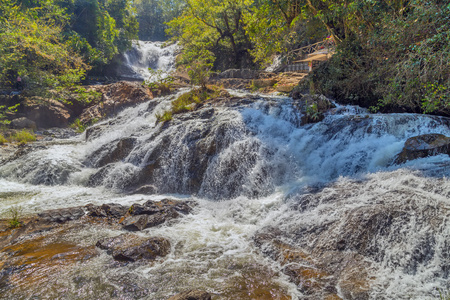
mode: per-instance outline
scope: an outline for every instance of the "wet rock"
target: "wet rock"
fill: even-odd
[[[134,147],[136,140],[135,138],[125,138],[118,141],[113,142],[105,145],[91,154],[86,161],[90,164],[95,167],[102,167],[108,164],[119,161],[123,160],[131,151]]]
[[[364,262],[364,258],[360,255],[353,253],[344,253],[335,251],[308,249],[292,245],[282,241],[284,233],[278,229],[274,228],[266,228],[265,230],[255,235],[254,240],[255,244],[264,254],[277,261],[283,266],[282,270],[297,286],[300,291],[305,295],[305,299],[341,299],[338,295],[338,287],[341,293],[345,295],[345,299],[369,299],[368,271],[370,268],[370,264]]]
[[[135,216],[130,216],[125,218],[121,223],[124,229],[131,231],[139,231],[143,230],[147,228],[148,220],[148,216],[146,215],[139,215]]]
[[[173,296],[168,299],[169,300],[211,300],[211,295],[208,293],[204,291],[198,290],[189,290],[191,291],[186,291],[179,294]]]
[[[169,199],[165,199],[160,201],[146,201],[143,205],[135,204],[129,208],[127,216],[121,221],[123,228],[130,231],[140,231],[150,227],[153,227],[174,219],[180,217],[180,213],[185,214],[190,213],[192,209],[188,204],[183,202]]]
[[[157,188],[153,185],[144,185],[132,191],[131,194],[153,194],[157,193]]]
[[[116,237],[103,239],[97,242],[96,246],[103,250],[107,250],[108,254],[112,255],[115,260],[122,261],[129,261],[133,262],[144,259],[149,260],[153,260],[159,257],[166,256],[170,251],[170,242],[166,239],[159,237],[146,238],[131,234],[123,234]]]
[[[73,207],[71,208],[57,209],[53,210],[49,210],[39,213],[38,216],[43,219],[47,221],[54,222],[58,222],[60,223],[68,221],[75,220],[79,219],[85,215],[85,211],[83,207]]]
[[[122,217],[127,213],[128,209],[128,208],[119,204],[114,203],[110,203],[108,204],[104,204],[100,206],[96,206],[91,204],[86,205],[86,209],[88,210],[88,215],[93,217],[112,218],[120,219]]]
[[[36,129],[37,127],[35,122],[25,117],[21,117],[23,118],[18,118],[11,121],[10,125],[12,128],[19,129]]]
[[[403,149],[401,153],[399,153],[395,159],[394,164],[401,164],[407,161],[441,154],[445,154],[450,155],[450,138],[444,135],[440,134],[426,134],[410,138],[406,141]]]

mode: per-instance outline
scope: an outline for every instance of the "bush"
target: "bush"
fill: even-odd
[[[12,228],[16,228],[22,226],[22,222],[19,219],[23,209],[19,206],[12,206],[8,211],[9,216],[10,218],[9,223],[9,227]]]
[[[166,95],[170,94],[173,83],[175,79],[174,77],[165,73],[161,70],[154,70],[150,68],[149,69],[151,76],[149,80],[153,80],[150,83],[149,81],[143,82],[148,85],[151,91],[159,95]]]

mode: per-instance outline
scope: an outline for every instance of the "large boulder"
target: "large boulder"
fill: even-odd
[[[35,123],[38,128],[43,128],[58,127],[60,128],[69,126],[69,121],[72,117],[72,112],[67,106],[60,102],[52,99],[45,99],[34,97],[35,98],[30,98],[24,101],[23,105],[19,106],[19,113],[23,114],[29,120]]]
[[[111,238],[105,238],[97,242],[96,246],[103,250],[107,250],[108,254],[112,255],[115,260],[122,261],[128,261],[133,262],[144,259],[149,260],[154,260],[158,257],[166,256],[170,251],[170,242],[166,239],[159,237],[146,238],[132,234],[124,234]]]
[[[19,129],[31,129],[35,130],[37,127],[35,122],[25,117],[20,117],[22,118],[19,118],[12,120],[10,125],[12,128]]]
[[[405,143],[403,150],[399,153],[395,159],[394,164],[400,164],[404,163],[407,161],[441,154],[445,154],[450,155],[450,138],[444,135],[440,134],[425,134],[423,135],[417,136],[409,138]]]

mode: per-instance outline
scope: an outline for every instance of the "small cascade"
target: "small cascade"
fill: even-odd
[[[134,73],[134,77],[137,79],[151,81],[152,74],[149,70],[149,68],[156,70],[161,70],[164,74],[174,70],[175,60],[175,54],[178,50],[178,47],[175,43],[165,47],[163,42],[137,41],[133,41],[133,48],[124,54],[125,63]]]

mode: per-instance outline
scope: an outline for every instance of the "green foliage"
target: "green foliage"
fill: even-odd
[[[35,94],[51,88],[62,86],[80,81],[88,67],[83,62],[80,56],[73,52],[68,45],[64,43],[63,29],[66,19],[63,11],[50,1],[40,2],[41,6],[35,8],[23,9],[14,2],[2,0],[0,6],[9,12],[0,21],[0,82],[4,85],[13,85],[17,76],[20,75],[24,80],[26,94]],[[45,17],[39,15],[45,13]],[[53,16],[52,20],[48,15]]]
[[[192,56],[192,60],[186,67],[187,71],[192,84],[201,86],[201,88],[206,89],[206,85],[212,72],[211,70],[213,66],[214,57],[211,52],[207,51],[203,51],[201,52],[197,52],[193,58]],[[186,55],[190,54],[190,51],[187,51]]]
[[[70,126],[70,128],[74,129],[79,133],[81,133],[85,131],[88,127],[93,125],[99,121],[97,118],[95,118],[91,119],[88,123],[84,123],[79,119],[77,118]]]
[[[157,121],[158,123],[161,122],[167,122],[171,120],[172,120],[173,116],[172,117],[172,112],[170,111],[166,111],[161,114],[156,114]]]
[[[175,38],[185,50],[181,55],[180,64],[185,65],[189,65],[196,61],[203,63],[208,63],[215,62],[215,68],[241,67],[247,65],[251,65],[251,62],[248,50],[251,46],[244,29],[244,12],[248,10],[253,3],[253,0],[230,0],[220,1],[198,0],[186,0],[187,7],[181,16],[173,20],[168,23],[169,27],[167,33]]]
[[[20,216],[23,210],[22,207],[18,206],[12,206],[8,211],[9,218],[10,218],[8,223],[10,228],[16,228],[22,226],[22,222],[20,220]]]
[[[345,35],[341,30],[336,31],[340,41],[337,52],[330,61],[320,66],[311,76],[311,80],[319,92],[327,94],[343,102],[353,103],[365,106],[371,106],[373,111],[379,110],[436,113],[449,115],[450,61],[450,6],[436,0],[431,1],[416,0],[408,2],[378,3],[355,2],[361,9],[351,17],[350,11],[339,10],[339,15],[343,20]]]
[[[24,129],[25,130],[18,131],[12,134],[8,139],[11,142],[17,142],[20,144],[26,144],[29,142],[37,141],[36,140],[36,135],[33,133],[29,131]]]
[[[10,113],[14,113],[16,112],[18,107],[21,104],[17,104],[9,107],[4,106],[6,105],[0,105],[0,125],[6,125],[10,123],[10,122],[7,118],[7,114]]]
[[[168,27],[166,23],[180,16],[185,6],[185,2],[182,0],[136,0],[133,4],[136,10],[136,17],[139,24],[139,40],[165,41],[167,38],[165,31]]]
[[[172,120],[173,115],[195,110],[198,105],[212,98],[218,97],[221,91],[221,89],[217,87],[213,87],[211,88],[199,88],[183,94],[179,96],[176,100],[172,101],[170,110],[156,115],[157,122],[164,122]]]
[[[308,119],[314,121],[314,122],[320,120],[321,116],[321,114],[319,111],[317,103],[314,103],[310,105],[307,104],[307,102],[305,103],[306,109],[306,115]]]

